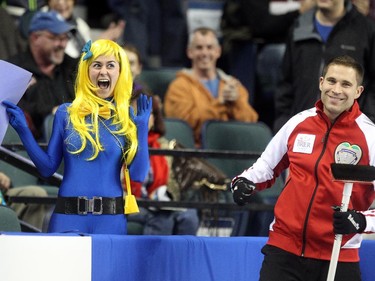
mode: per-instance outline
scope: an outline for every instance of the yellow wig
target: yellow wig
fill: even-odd
[[[92,52],[92,56],[87,58],[87,53],[82,54],[79,63],[75,86],[76,97],[68,109],[70,116],[70,122],[79,135],[83,145],[75,151],[70,152],[76,155],[86,149],[87,141],[93,146],[93,155],[87,160],[93,160],[98,156],[99,152],[104,150],[99,138],[98,121],[99,108],[104,107],[111,109],[112,124],[116,126],[117,129],[111,133],[118,136],[125,136],[127,141],[127,146],[123,151],[123,157],[129,165],[133,159],[137,150],[138,142],[137,137],[136,126],[129,116],[129,106],[132,90],[133,81],[127,56],[124,50],[118,44],[113,41],[104,39],[93,42],[90,49],[85,51]],[[96,92],[99,88],[90,81],[89,74],[89,65],[100,56],[111,56],[113,55],[119,63],[120,67],[119,77],[114,89],[113,100],[109,101],[96,96]],[[91,122],[87,123],[85,119],[87,109],[89,109],[91,118]]]

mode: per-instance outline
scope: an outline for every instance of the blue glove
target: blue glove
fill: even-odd
[[[137,128],[138,148],[135,157],[129,167],[129,171],[131,179],[138,182],[144,182],[145,179],[149,171],[150,164],[149,160],[148,141],[148,124],[151,112],[152,112],[152,98],[145,95],[141,94],[137,101],[137,114],[135,117],[132,107],[130,107],[130,114]]]
[[[51,176],[56,170],[61,161],[61,158],[55,161],[52,157],[49,157],[45,151],[39,146],[32,134],[28,126],[26,119],[22,110],[16,105],[8,101],[3,101],[2,104],[6,107],[6,111],[8,115],[10,124],[17,132],[28,154],[42,176],[47,177]],[[50,163],[56,163],[53,165]]]
[[[26,128],[28,131],[28,125],[24,114],[22,110],[16,105],[11,102],[3,100],[2,104],[6,107],[6,111],[9,118],[9,122],[12,127],[20,134],[24,132]]]
[[[141,94],[137,101],[137,115],[134,114],[134,111],[132,107],[130,107],[130,114],[132,119],[138,128],[141,127],[146,126],[148,131],[148,124],[149,120],[152,110],[152,98],[147,96],[143,94]]]
[[[255,184],[251,181],[243,177],[238,177],[233,181],[231,185],[231,189],[233,196],[234,202],[238,204],[239,206],[243,206],[251,201],[251,195],[255,189]]]

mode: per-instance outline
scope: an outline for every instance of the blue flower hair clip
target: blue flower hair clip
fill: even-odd
[[[92,43],[90,39],[84,46],[82,50],[82,53],[86,53],[83,58],[83,62],[84,61],[88,59],[93,56],[93,54],[90,49],[91,49],[91,43]]]

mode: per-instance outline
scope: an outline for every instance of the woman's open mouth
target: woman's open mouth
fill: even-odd
[[[110,81],[107,79],[102,79],[98,80],[98,87],[101,89],[108,89],[110,85]]]

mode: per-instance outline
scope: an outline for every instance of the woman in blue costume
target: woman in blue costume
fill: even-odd
[[[7,101],[3,101],[11,124],[18,133],[31,159],[43,177],[49,177],[57,170],[62,160],[64,160],[64,175],[55,209],[50,221],[49,232],[74,232],[109,234],[126,234],[127,225],[124,209],[123,191],[120,180],[120,173],[123,162],[126,161],[132,180],[144,181],[149,169],[149,159],[147,138],[148,134],[148,122],[152,106],[152,101],[143,95],[139,98],[136,115],[129,105],[132,89],[132,79],[128,59],[123,49],[115,42],[108,40],[98,40],[91,44],[90,40],[85,46],[79,62],[75,88],[77,93],[75,99],[72,103],[62,104],[55,113],[52,135],[46,151],[40,148],[28,127],[22,109]]]

